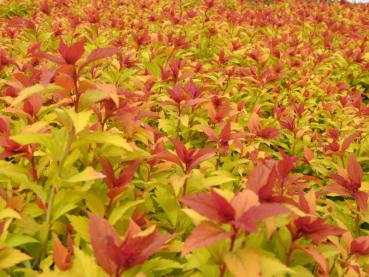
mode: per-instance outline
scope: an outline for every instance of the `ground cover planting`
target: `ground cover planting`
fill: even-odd
[[[293,277],[326,276],[369,276],[369,136],[369,5],[319,1],[171,0],[53,0],[0,1],[0,276],[145,277],[157,276],[228,277],[286,276]]]

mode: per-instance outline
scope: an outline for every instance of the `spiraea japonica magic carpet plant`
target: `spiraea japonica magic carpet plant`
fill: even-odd
[[[227,277],[288,276],[365,276],[369,274],[369,215],[368,210],[369,170],[369,95],[369,5],[355,5],[340,1],[329,3],[323,1],[167,0],[96,0],[92,1],[34,0],[6,1],[0,2],[0,276],[78,276],[82,277],[125,276],[214,276]]]

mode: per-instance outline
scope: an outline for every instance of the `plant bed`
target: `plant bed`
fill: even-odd
[[[278,276],[368,276],[369,222],[368,203],[369,181],[369,5],[356,5],[343,1],[332,3],[309,1],[182,0],[178,1],[161,0],[23,1],[0,2],[0,276],[78,276],[82,277],[123,276],[233,276],[237,277]]]

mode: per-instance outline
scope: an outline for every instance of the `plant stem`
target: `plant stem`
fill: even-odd
[[[291,154],[293,155],[295,151],[296,145],[296,133],[294,130],[293,135],[293,143],[291,149]]]
[[[236,227],[232,226],[233,232],[231,237],[231,241],[229,249],[229,252],[232,252],[234,248],[234,247],[238,232],[238,229]],[[224,277],[225,272],[226,270],[226,266],[224,262],[220,265],[220,277]]]
[[[188,178],[187,175],[184,181],[183,188],[182,197],[186,195],[187,191],[187,184]],[[184,208],[184,206],[183,202],[182,202],[178,200],[179,204],[181,208]]]
[[[38,176],[36,166],[34,154],[34,151],[31,146],[31,154],[32,156],[30,161],[31,163],[31,168],[33,181],[38,181]]]
[[[185,196],[187,192],[187,183],[188,179],[186,176],[183,186],[183,196]]]
[[[37,259],[35,263],[39,266],[39,265],[42,261],[46,255],[47,249],[48,238],[50,234],[52,212],[53,204],[55,197],[56,193],[56,189],[55,182],[52,182],[52,185],[49,197],[47,204],[46,219],[45,217],[46,226],[46,230],[45,239],[42,243],[40,254],[38,259]],[[65,146],[64,151],[58,164],[57,176],[55,177],[59,178],[61,173],[62,167],[65,160],[68,155],[73,140],[74,134],[74,130],[75,129],[71,128],[68,133],[68,137]]]
[[[74,74],[73,78],[74,82],[74,86],[76,97],[74,105],[75,103],[75,112],[78,112],[79,108],[79,104],[80,96],[78,85],[78,79],[75,67],[74,69],[74,73],[72,74]]]
[[[182,4],[182,0],[179,0],[180,13],[180,17],[182,18],[183,12]]]
[[[180,119],[181,115],[181,108],[179,103],[178,110],[178,119],[176,129],[176,136],[178,140],[179,138],[180,129],[181,117]]]
[[[219,151],[216,163],[216,170],[218,170],[220,166],[221,162],[221,154],[220,149]]]
[[[55,187],[52,187],[48,201],[47,209],[46,214],[46,224],[47,226],[45,239],[43,242],[40,255],[39,262],[41,263],[45,256],[47,251],[47,247],[48,239],[51,227],[51,222],[52,208],[54,200],[56,194],[56,190]]]

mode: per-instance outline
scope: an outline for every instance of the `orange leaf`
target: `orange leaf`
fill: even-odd
[[[68,269],[72,266],[71,254],[68,250],[61,242],[57,236],[55,234],[54,238],[53,257],[53,259],[56,265],[60,270],[64,271]]]
[[[195,249],[202,247],[206,247],[206,246],[229,237],[232,234],[225,231],[219,226],[211,222],[204,221],[193,230],[191,234],[186,240],[182,250],[182,254],[185,255]]]

